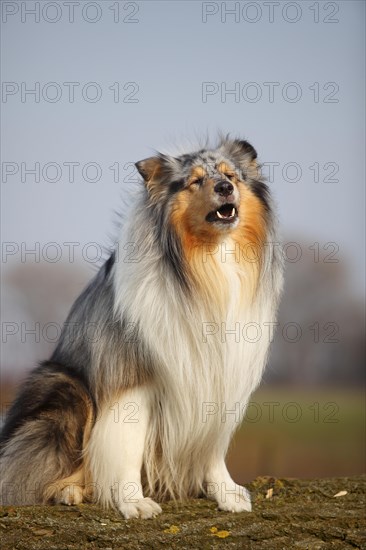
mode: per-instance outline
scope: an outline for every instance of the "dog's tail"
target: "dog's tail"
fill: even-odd
[[[0,503],[4,505],[23,505],[62,502],[62,492],[70,480],[80,485],[84,483],[83,466],[83,450],[92,426],[94,414],[93,402],[85,384],[77,372],[72,369],[53,362],[45,362],[32,372],[12,406],[5,421],[0,440]]]

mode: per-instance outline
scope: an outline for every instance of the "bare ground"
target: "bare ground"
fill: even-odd
[[[198,499],[176,505],[170,502],[163,505],[163,513],[154,520],[125,520],[115,511],[106,511],[93,505],[41,507],[0,507],[0,546],[2,550],[16,550],[133,549],[204,549],[227,548],[258,550],[344,550],[358,548],[366,550],[366,475],[361,477],[309,480],[258,478],[247,487],[251,490],[254,505],[251,513],[232,514],[217,511],[215,504],[204,499]],[[333,497],[341,491],[348,491],[343,496]]]

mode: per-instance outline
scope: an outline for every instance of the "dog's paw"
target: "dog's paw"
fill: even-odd
[[[57,498],[57,503],[68,505],[68,506],[81,504],[83,501],[83,490],[81,486],[75,485],[70,485],[63,488],[60,493],[58,500]]]
[[[237,513],[246,511],[249,512],[252,510],[250,493],[247,489],[239,485],[235,484],[235,492],[227,491],[229,492],[222,491],[221,495],[216,495],[216,499],[218,503],[219,510],[232,512]]]
[[[118,505],[119,510],[126,519],[139,518],[145,519],[152,518],[163,512],[160,506],[150,498],[142,498],[132,502],[123,502]]]

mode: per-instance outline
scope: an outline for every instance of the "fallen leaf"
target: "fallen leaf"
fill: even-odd
[[[264,498],[268,499],[272,498],[273,494],[273,488],[271,488],[267,490],[266,497]]]
[[[333,498],[344,496],[348,493],[348,492],[344,490],[342,491],[341,491],[334,495]]]
[[[164,530],[164,533],[174,534],[178,534],[176,533],[180,532],[180,528],[174,525],[171,525],[169,528]]]
[[[211,533],[216,533],[218,532],[218,528],[216,527],[211,527],[210,530]]]
[[[225,530],[221,530],[214,534],[214,536],[216,536],[220,538],[225,538],[229,536],[230,534],[230,532]]]

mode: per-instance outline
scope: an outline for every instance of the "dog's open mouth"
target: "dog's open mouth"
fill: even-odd
[[[238,211],[234,204],[226,204],[222,206],[217,210],[211,211],[206,217],[206,221],[211,223],[214,222],[226,223],[228,224],[232,223],[237,219],[238,215]]]

